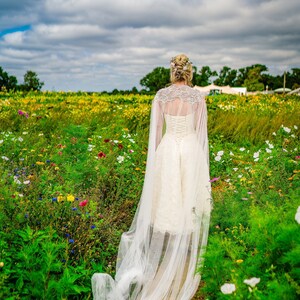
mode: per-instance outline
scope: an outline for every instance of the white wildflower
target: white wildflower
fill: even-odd
[[[222,156],[224,153],[224,151],[218,151],[217,154],[217,156]]]
[[[234,171],[237,171],[239,169],[237,168],[233,168]]]
[[[89,143],[88,148],[87,150],[91,152],[95,146],[91,144],[90,145]]]
[[[24,197],[24,195],[22,194],[18,194],[19,197]]]
[[[117,159],[118,162],[121,163],[124,161],[124,156],[118,156]]]
[[[38,137],[39,136],[43,136],[44,134],[43,133],[39,133]]]
[[[227,283],[225,285],[224,283],[221,287],[221,292],[224,294],[232,294],[236,289],[235,284]]]
[[[134,140],[130,138],[129,140],[131,143],[135,143],[135,141]]]
[[[270,149],[274,148],[273,144],[271,144],[267,139],[266,143]]]
[[[242,178],[243,176],[244,175],[240,174],[239,173],[238,178]]]
[[[259,159],[260,158],[255,158],[254,160],[256,163]]]
[[[0,140],[0,144],[2,144],[4,141],[5,140]]]
[[[296,129],[297,131],[298,127],[297,125],[296,125],[294,125],[294,129]]]
[[[117,140],[113,140],[113,141],[116,145],[119,141]]]
[[[18,184],[21,184],[21,182],[16,175],[15,177],[14,175],[14,182]]]
[[[217,155],[215,158],[216,161],[220,161],[221,160],[221,156]]]
[[[244,283],[252,287],[253,288],[260,282],[260,278],[253,277],[253,278],[248,279],[244,280]]]
[[[259,158],[259,155],[260,151],[258,151],[253,154],[253,158]]]
[[[24,132],[21,134],[26,135],[29,133],[24,131]]]
[[[292,136],[290,137],[295,138],[295,135],[293,134],[290,135]]]
[[[283,150],[282,148],[283,152],[288,152],[288,149],[287,151],[284,147]]]
[[[30,184],[30,180],[27,180],[22,183],[26,185]]]
[[[21,142],[23,142],[23,138],[21,137],[20,137],[17,139]]]
[[[276,136],[276,133],[274,132],[271,134],[274,136]]]
[[[295,219],[298,224],[300,224],[300,206],[298,206],[297,211],[295,215]]]
[[[4,156],[2,156],[2,159],[8,161],[10,159],[8,157]]]
[[[271,151],[273,150],[271,150],[267,148],[266,147],[266,152],[269,153],[273,152]]]
[[[292,132],[291,131],[291,129],[287,127],[283,127],[283,130],[287,132],[288,133]]]
[[[234,156],[233,152],[231,150],[229,154],[230,156]]]
[[[238,150],[243,151],[246,149],[243,147],[242,147]]]

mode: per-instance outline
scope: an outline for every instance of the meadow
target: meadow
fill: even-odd
[[[150,108],[153,96],[147,95],[113,95],[78,92],[55,92],[9,93],[1,92],[0,100],[0,299],[92,299],[90,279],[94,272],[108,272],[114,275],[116,254],[121,233],[129,228],[140,196],[146,164]],[[204,264],[198,271],[202,273],[202,280],[195,299],[297,299],[300,294],[300,179],[300,146],[299,142],[300,120],[300,99],[296,96],[262,95],[247,96],[217,95],[206,98],[209,116],[208,127],[210,146],[210,172],[214,205],[211,219],[209,239]]]

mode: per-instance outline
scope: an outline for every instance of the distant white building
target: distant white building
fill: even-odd
[[[288,93],[288,95],[293,95],[291,94],[296,95],[300,96],[300,88],[296,88],[298,89],[293,90]]]
[[[233,94],[246,95],[247,91],[247,88],[245,87],[230,87],[229,85],[227,86],[218,86],[214,84],[210,84],[210,85],[204,87],[198,86],[194,86],[194,88],[204,92],[216,93],[223,94]]]

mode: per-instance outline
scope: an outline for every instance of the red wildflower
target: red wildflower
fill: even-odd
[[[105,144],[106,143],[110,142],[110,139],[104,139]]]
[[[83,207],[87,205],[88,200],[84,200],[80,202],[79,205],[79,206]]]
[[[106,154],[105,153],[101,151],[102,152],[99,152],[97,156],[99,157],[97,158],[102,158],[106,157]]]
[[[118,146],[119,149],[122,149],[123,147],[123,145],[119,143]]]

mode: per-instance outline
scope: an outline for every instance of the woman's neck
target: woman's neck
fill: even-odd
[[[176,82],[173,84],[179,86],[183,85],[187,85],[185,81],[177,81],[179,82]]]

